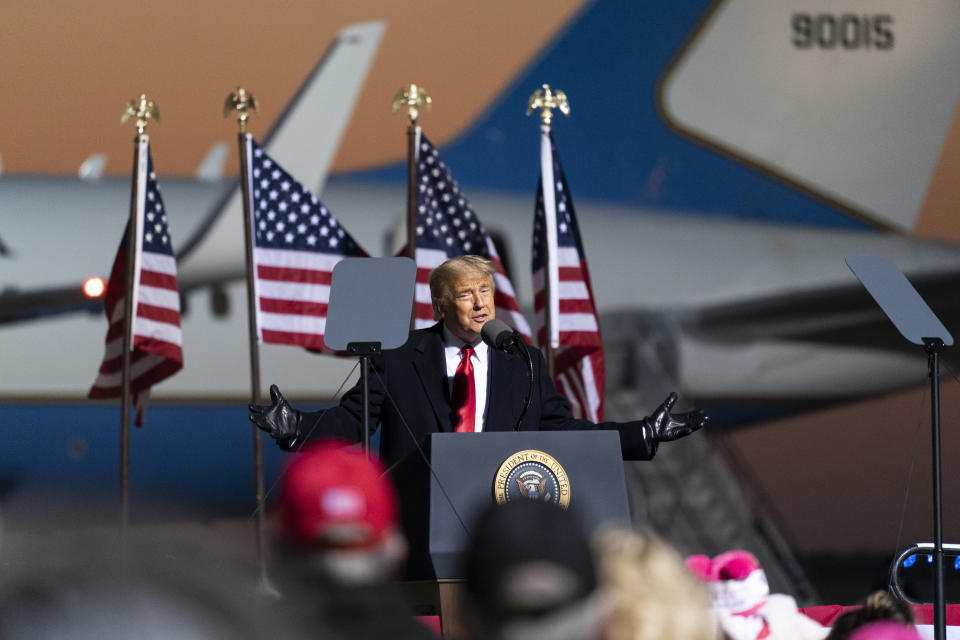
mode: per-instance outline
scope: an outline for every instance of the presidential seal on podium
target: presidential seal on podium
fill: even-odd
[[[499,504],[526,499],[552,503],[566,509],[570,501],[570,485],[568,477],[564,469],[556,459],[542,451],[530,449],[516,452],[507,458],[500,466],[495,476],[493,489],[495,501]]]

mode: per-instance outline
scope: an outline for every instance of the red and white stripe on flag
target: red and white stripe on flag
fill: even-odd
[[[414,301],[415,305],[415,315],[414,326],[418,329],[429,327],[438,322],[433,318],[432,301],[429,285],[429,276],[432,270],[448,259],[447,252],[435,249],[423,248],[418,247],[415,252],[415,261],[417,265]]]
[[[136,237],[134,268],[132,343],[130,385],[137,411],[136,424],[143,425],[143,413],[150,388],[182,368],[182,333],[180,323],[180,304],[175,261],[165,212],[153,169],[148,143],[145,138],[139,146],[138,167],[138,198],[135,211]],[[88,394],[89,398],[113,398],[122,396],[123,335],[125,312],[127,244],[128,232],[125,232],[113,264],[105,298],[105,309],[109,324],[105,342],[105,353],[96,379]]]
[[[342,255],[291,250],[254,248],[254,259],[258,325],[262,341],[267,343],[297,345],[314,349],[324,349],[323,338],[328,307],[332,270],[337,263],[343,259]]]
[[[534,220],[533,267],[534,305],[539,345],[554,349],[554,379],[560,392],[568,399],[575,416],[597,422],[604,421],[604,354],[598,319],[588,269],[573,205],[549,130],[543,127],[541,143],[541,175]]]

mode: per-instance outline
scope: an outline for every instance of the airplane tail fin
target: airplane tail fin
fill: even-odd
[[[222,178],[226,161],[228,154],[228,145],[223,142],[217,142],[212,145],[207,154],[198,166],[194,176],[199,180],[204,181],[215,181]]]
[[[261,145],[271,156],[282,160],[284,167],[302,183],[320,192],[324,184],[341,139],[380,43],[385,27],[384,22],[372,21],[352,25],[341,30],[284,110],[261,141]],[[187,288],[203,281],[232,279],[243,276],[243,230],[241,225],[242,195],[237,182],[225,194],[213,209],[195,237],[186,242],[178,257],[178,270],[182,288]]]
[[[299,90],[262,140],[262,146],[273,157],[282,158],[284,166],[316,193],[320,193],[363,85],[386,26],[384,22],[372,21],[352,25],[342,29]],[[304,132],[310,132],[309,138],[304,140]]]

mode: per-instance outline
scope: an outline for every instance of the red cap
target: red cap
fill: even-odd
[[[385,533],[395,526],[397,521],[397,501],[394,489],[380,464],[367,458],[362,452],[342,441],[329,440],[304,448],[287,467],[282,479],[282,494],[278,512],[279,524],[284,535],[298,545],[326,548],[365,548],[381,543]]]

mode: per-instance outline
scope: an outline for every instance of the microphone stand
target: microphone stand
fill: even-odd
[[[521,413],[514,428],[515,432],[519,431],[531,403],[534,386],[534,373],[532,359],[525,343],[519,332],[510,328],[506,323],[498,320],[492,320],[484,325],[481,335],[482,339],[490,348],[510,354],[518,354],[525,362],[527,366],[528,387]]]
[[[518,351],[521,356],[525,361],[527,367],[528,387],[521,413],[515,426],[514,431],[519,431],[523,420],[528,410],[532,400],[532,395],[534,387],[534,373],[532,359],[519,333],[515,331],[512,337],[512,350]]]

